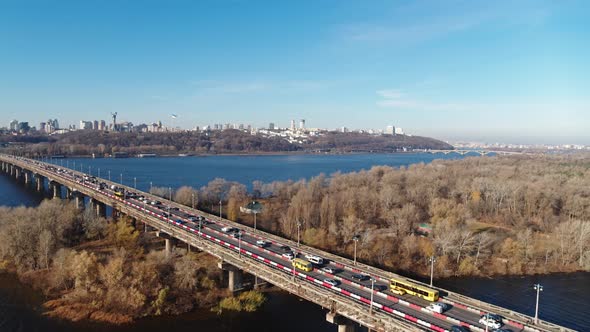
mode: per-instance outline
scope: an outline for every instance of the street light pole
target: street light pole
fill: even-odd
[[[432,288],[433,284],[433,277],[434,263],[436,260],[434,256],[431,256],[429,259],[430,264],[431,266],[430,281],[430,285]]]
[[[356,235],[352,238],[354,242],[354,256],[353,265],[356,265],[357,257],[357,243],[359,239],[359,235]]]
[[[109,169],[108,174],[108,178],[110,182],[111,180],[111,172]]]
[[[153,184],[150,180],[150,193],[151,195],[152,191]]]
[[[534,322],[536,326],[538,323],[538,318],[539,300],[540,292],[543,291],[543,286],[539,284],[535,284],[533,288],[537,291],[536,298],[535,315]]]
[[[219,203],[219,218],[222,219],[222,200],[220,200]]]
[[[120,184],[123,185],[123,180],[122,173],[120,173]]]
[[[136,177],[134,177],[134,189],[137,190],[137,184]]]
[[[374,284],[376,280],[375,278],[371,278],[371,291],[370,304],[369,315],[372,315],[373,302],[374,296]]]
[[[297,222],[297,247],[300,247],[300,234],[301,222]]]
[[[195,197],[194,193],[195,192],[191,193],[191,199],[192,205],[192,209],[195,209]]]
[[[257,229],[256,222],[256,214],[258,213],[254,212],[254,229],[256,230]]]
[[[98,176],[100,179],[101,176],[101,172],[99,167],[98,169]]]

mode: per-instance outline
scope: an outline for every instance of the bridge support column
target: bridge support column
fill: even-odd
[[[73,195],[72,189],[71,189],[68,187],[66,187],[66,199],[70,199],[74,196]]]
[[[14,165],[10,165],[10,176],[14,176],[15,172],[15,168],[16,169]]]
[[[336,313],[332,312],[328,312],[326,315],[326,320],[331,323],[334,324],[338,325],[338,332],[353,332],[357,329],[355,323],[344,317],[339,315]]]
[[[84,195],[77,191],[72,192],[72,194],[74,198],[75,204],[77,208],[81,210],[84,209]]]
[[[15,171],[14,178],[15,176],[16,180],[19,180],[21,175],[21,169],[17,168],[18,167],[14,167]]]
[[[165,239],[165,253],[167,258],[171,257],[171,253],[172,254],[177,241],[177,240],[168,234],[157,230],[156,234],[157,236]]]
[[[45,178],[38,174],[35,174],[35,183],[38,192],[43,192],[43,182],[45,182]]]
[[[24,181],[26,186],[29,186],[31,184],[32,180],[31,177],[32,179],[32,174],[30,172],[26,171],[24,173]]]
[[[96,213],[98,217],[106,218],[106,204],[98,201],[95,201],[95,207]]]
[[[218,267],[224,271],[228,271],[228,287],[230,291],[235,292],[240,290],[244,287],[242,285],[243,275],[243,271],[236,267],[225,262],[222,261],[218,263]]]
[[[50,185],[51,190],[53,198],[61,198],[61,186],[59,183],[55,182],[51,182]]]

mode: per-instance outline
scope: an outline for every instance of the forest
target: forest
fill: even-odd
[[[94,154],[98,156],[110,155],[116,152],[125,152],[132,156],[141,153],[153,153],[161,155],[175,155],[179,153],[200,154],[243,153],[306,152],[330,152],[334,153],[353,152],[396,152],[405,149],[453,149],[450,145],[435,139],[424,137],[399,135],[395,136],[389,135],[373,136],[368,134],[331,132],[321,136],[311,137],[302,143],[291,143],[281,137],[265,137],[261,135],[254,135],[238,130],[225,130],[223,131],[152,133],[88,131],[75,131],[60,135],[48,136],[14,136],[10,135],[0,136],[0,142],[22,143],[26,145],[15,145],[15,152],[33,157],[53,155],[76,156]],[[11,153],[11,149],[7,148],[6,153]]]
[[[353,255],[353,237],[358,236],[358,258],[363,262],[397,272],[420,276],[429,274],[428,258],[436,257],[435,270],[437,277],[474,275],[483,276],[511,274],[515,275],[583,270],[590,271],[590,155],[540,156],[475,157],[452,161],[437,160],[428,164],[422,163],[400,168],[376,166],[368,170],[345,174],[319,175],[309,180],[263,183],[255,180],[250,190],[243,184],[215,179],[202,188],[181,187],[176,190],[174,200],[190,206],[193,194],[198,198],[197,207],[218,214],[220,199],[227,218],[249,225],[253,225],[253,216],[241,214],[239,208],[255,200],[263,204],[263,211],[257,215],[258,228],[296,240],[299,226],[303,243],[349,257]],[[152,188],[155,194],[164,195],[167,191],[162,188]]]
[[[198,308],[213,308],[216,312],[223,309],[252,311],[264,302],[265,296],[258,292],[249,292],[234,298],[227,290],[221,287],[221,275],[215,258],[203,252],[180,252],[168,258],[162,249],[161,240],[148,233],[138,231],[128,219],[122,218],[118,220],[99,218],[89,209],[84,212],[77,209],[73,203],[54,199],[44,201],[36,208],[19,207],[15,208],[0,207],[0,271],[15,272],[23,282],[30,284],[44,293],[49,300],[45,304],[47,315],[73,321],[90,320],[118,324],[127,323],[136,318],[147,316],[183,313]]]

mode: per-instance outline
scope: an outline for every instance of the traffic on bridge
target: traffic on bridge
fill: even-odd
[[[285,290],[298,294],[292,287],[307,287],[331,293],[333,297],[362,306],[368,316],[378,314],[400,322],[400,332],[411,325],[416,330],[451,331],[571,331],[544,321],[542,326],[533,324],[530,317],[459,296],[452,296],[451,292],[427,285],[401,276],[353,262],[347,259],[285,239],[226,220],[120,184],[69,169],[36,160],[7,156],[0,156],[3,171],[11,173],[13,167],[21,167],[21,172],[29,171],[65,185],[74,183],[84,189],[85,194],[95,200],[107,202],[116,202],[117,207],[122,206],[158,220],[172,227],[184,237],[188,236],[206,241],[211,245],[235,252],[241,260],[247,260],[249,264],[271,268],[293,282]],[[377,325],[369,327],[378,330],[389,330]],[[354,317],[346,316],[354,321]]]

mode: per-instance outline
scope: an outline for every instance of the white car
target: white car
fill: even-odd
[[[264,240],[257,240],[256,243],[257,246],[261,248],[264,248],[270,245],[270,243]]]
[[[315,255],[309,254],[305,256],[305,257],[309,262],[320,265],[323,264],[323,259],[320,257]]]
[[[449,309],[449,305],[445,303],[439,302],[434,302],[436,303],[432,303],[427,307],[425,308],[433,312],[439,313],[443,313],[445,311]]]
[[[499,329],[502,325],[502,323],[490,317],[482,316],[479,321],[479,323],[485,326],[490,327],[495,329]]]
[[[293,260],[295,256],[292,252],[287,252],[282,254],[282,257],[286,258],[290,260]]]

